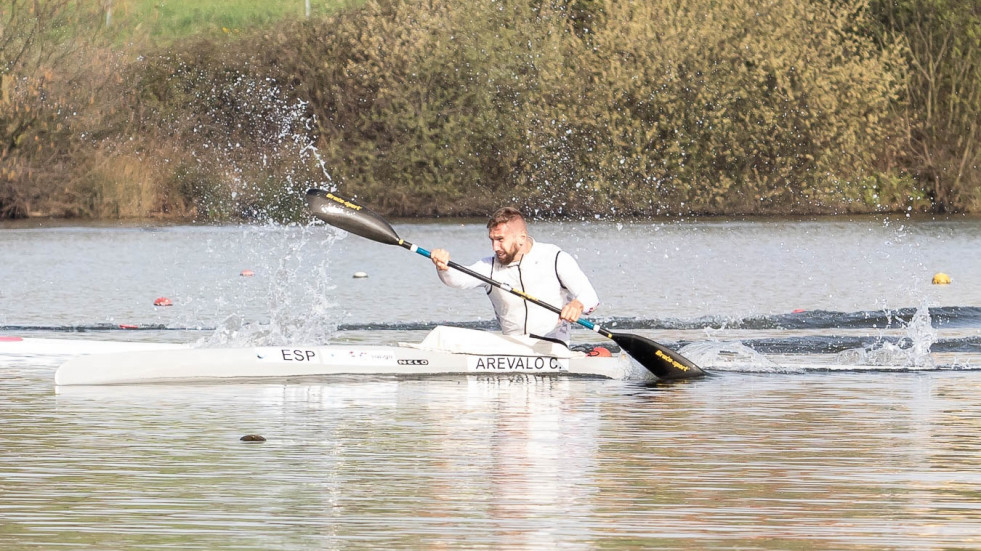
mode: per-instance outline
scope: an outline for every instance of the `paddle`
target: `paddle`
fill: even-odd
[[[319,189],[310,189],[306,195],[308,205],[315,217],[331,225],[382,244],[397,245],[429,258],[432,254],[427,250],[401,239],[387,221],[377,214],[359,205]],[[617,343],[623,350],[660,379],[674,380],[700,377],[705,375],[704,371],[684,357],[647,338],[635,335],[610,332],[586,319],[580,318],[577,323]],[[483,282],[520,297],[527,301],[559,314],[561,309],[530,296],[519,290],[478,273],[451,260],[447,266],[465,273]]]

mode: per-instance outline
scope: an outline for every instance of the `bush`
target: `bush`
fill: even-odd
[[[973,0],[892,0],[871,2],[881,25],[880,34],[884,39],[898,34],[908,48],[909,81],[908,92],[901,105],[909,108],[911,127],[906,146],[911,159],[909,166],[933,204],[934,210],[942,212],[981,208],[981,100],[981,7]]]
[[[907,90],[919,58],[938,45],[920,48],[888,29],[914,29],[915,16],[902,10],[926,1],[946,6],[963,0],[907,0],[868,11],[863,0],[733,0],[726,2],[659,0],[629,3],[600,0],[391,0],[374,2],[328,17],[280,22],[231,40],[190,39],[139,57],[101,55],[94,45],[70,60],[79,68],[45,80],[44,63],[34,64],[34,81],[4,76],[4,103],[33,101],[28,132],[5,118],[4,175],[0,175],[0,216],[23,215],[46,196],[60,196],[67,204],[47,203],[47,211],[81,215],[129,215],[134,212],[282,221],[305,218],[301,195],[308,186],[335,188],[389,215],[481,215],[507,201],[544,215],[764,214],[878,211],[933,207],[944,211],[978,205],[976,176],[968,169],[978,163],[976,64],[948,74],[933,96]],[[51,158],[24,146],[31,140],[52,145]],[[908,105],[924,105],[933,118],[908,115]],[[971,42],[956,42],[964,52],[959,59],[972,60]],[[42,93],[32,81],[59,88],[57,94]],[[969,26],[956,28],[960,40],[973,35]],[[925,98],[944,98],[949,103],[927,104]]]
[[[0,7],[0,155],[0,219],[42,215],[67,216],[113,216],[143,214],[150,205],[132,205],[132,197],[142,191],[129,189],[134,183],[105,181],[104,176],[114,173],[109,165],[126,163],[125,159],[113,160],[115,153],[108,144],[125,138],[134,114],[126,108],[131,103],[120,75],[126,60],[83,30],[98,28],[102,15],[101,8],[91,3],[68,0],[37,2],[26,0],[9,0]],[[109,194],[111,188],[121,193],[122,203]]]
[[[862,209],[861,193],[851,189],[872,175],[879,155],[893,155],[902,126],[884,115],[904,83],[898,47],[879,47],[859,30],[868,16],[861,2],[818,3],[802,0],[774,3],[747,0],[719,3],[656,1],[641,3],[508,1],[464,3],[449,1],[370,3],[361,11],[292,29],[273,44],[285,79],[294,74],[319,124],[320,143],[336,176],[353,192],[389,213],[454,214],[456,206],[482,210],[511,199],[547,213],[625,212],[630,213],[805,212]]]

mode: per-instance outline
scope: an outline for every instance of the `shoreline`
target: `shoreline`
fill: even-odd
[[[815,214],[761,214],[747,215],[731,214],[655,216],[651,217],[633,216],[600,216],[596,217],[574,216],[529,218],[537,222],[584,222],[636,224],[641,223],[669,223],[693,221],[745,222],[760,223],[793,221],[802,223],[832,219],[846,221],[869,219],[901,219],[913,222],[960,219],[977,219],[981,223],[981,213],[924,213],[879,212],[873,213]],[[30,217],[14,219],[0,219],[0,230],[48,229],[84,227],[93,228],[127,228],[197,226],[260,226],[277,225],[282,226],[305,225],[301,223],[289,223],[263,222],[243,220],[203,221],[192,218],[162,217],[95,218],[73,217]],[[464,216],[420,216],[409,217],[391,217],[387,219],[394,224],[442,224],[447,225],[470,224],[482,225],[486,222],[482,217]],[[310,224],[318,224],[311,215]]]

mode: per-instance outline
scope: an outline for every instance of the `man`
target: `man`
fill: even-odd
[[[499,288],[487,284],[461,272],[447,269],[450,255],[445,249],[431,250],[431,258],[442,281],[452,287],[464,289],[483,287],[490,298],[503,333],[507,335],[527,334],[539,338],[558,341],[568,345],[570,340],[570,322],[574,323],[581,315],[590,313],[598,304],[599,300],[593,287],[574,259],[555,245],[537,242],[528,235],[526,223],[520,211],[511,207],[505,207],[496,212],[487,223],[488,234],[495,254],[469,266],[471,270],[511,286],[546,303],[563,305],[561,316]]]

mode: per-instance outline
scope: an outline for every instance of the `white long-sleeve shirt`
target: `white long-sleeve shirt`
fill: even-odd
[[[554,245],[532,241],[532,248],[518,260],[508,265],[502,265],[495,256],[485,258],[467,267],[475,272],[509,285],[541,301],[561,308],[571,300],[578,299],[584,306],[583,314],[588,314],[598,305],[599,300],[593,287],[572,256]],[[447,285],[455,288],[466,289],[482,287],[487,292],[504,335],[527,334],[559,340],[568,343],[570,339],[570,323],[561,320],[557,314],[514,295],[456,270],[438,271],[440,279]]]

